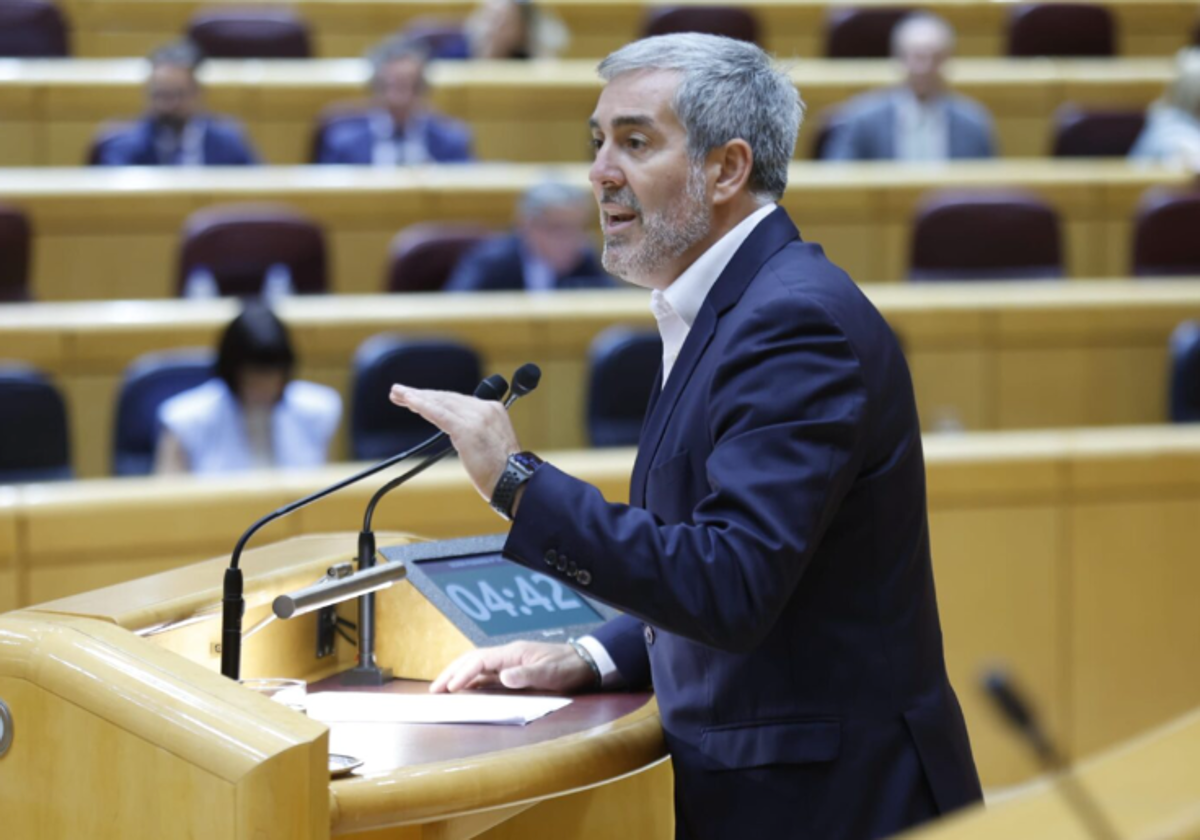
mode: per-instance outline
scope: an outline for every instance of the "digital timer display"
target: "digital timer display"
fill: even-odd
[[[420,569],[439,590],[489,637],[504,636],[572,625],[581,625],[602,621],[603,617],[575,592],[550,576],[529,570],[496,554],[488,554],[420,562]]]

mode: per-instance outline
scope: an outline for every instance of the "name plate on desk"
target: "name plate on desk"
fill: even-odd
[[[505,540],[503,534],[384,548],[382,552],[389,561],[404,563],[408,571],[407,580],[475,645],[497,645],[520,639],[554,641],[585,635],[602,623],[618,615],[618,611],[585,596],[555,578],[506,560],[501,553]]]

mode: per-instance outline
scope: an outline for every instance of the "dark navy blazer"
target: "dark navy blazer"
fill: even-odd
[[[447,291],[486,291],[521,290],[525,288],[525,268],[520,237],[516,233],[485,240],[462,257],[444,288]],[[616,284],[603,270],[594,253],[589,250],[582,255],[578,263],[566,274],[556,279],[556,289],[612,288]]]
[[[128,130],[105,138],[96,151],[96,164],[104,166],[146,166],[165,165],[159,159],[154,137],[155,131],[154,121],[148,118],[135,122]],[[252,165],[258,163],[257,157],[239,125],[231,120],[210,115],[199,118],[204,124],[202,152],[204,166]]]
[[[817,245],[804,243],[783,210],[759,223],[708,294],[665,387],[650,403],[632,479],[630,506],[606,503],[597,489],[546,464],[529,481],[504,551],[513,560],[555,576],[628,613],[597,632],[626,680],[639,684],[651,675],[675,772],[677,832],[683,838],[874,838],[981,799],[981,793],[964,720],[947,677],[932,575],[921,441],[910,374],[895,337],[877,310]]]
[[[376,139],[372,130],[370,113],[360,117],[341,120],[330,126],[325,132],[317,152],[316,164],[371,165]],[[422,134],[422,142],[432,162],[445,163],[468,162],[472,160],[471,133],[464,124],[448,118],[425,112],[417,122],[417,128]]]

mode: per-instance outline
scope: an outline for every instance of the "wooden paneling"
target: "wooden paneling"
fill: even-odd
[[[924,429],[943,431],[1164,423],[1169,333],[1183,320],[1200,318],[1200,287],[1191,282],[1079,282],[1070,284],[1027,283],[866,286],[865,290],[899,335],[910,363]],[[646,293],[632,290],[533,296],[510,294],[480,296],[424,295],[291,299],[278,306],[282,318],[289,324],[301,361],[297,375],[336,387],[350,411],[351,361],[359,344],[374,334],[446,335],[466,342],[481,355],[485,371],[509,375],[523,362],[534,361],[544,369],[544,383],[536,396],[517,405],[512,414],[522,444],[535,449],[577,448],[586,445],[584,425],[588,346],[604,330],[618,324],[653,330]],[[0,306],[0,347],[19,360],[24,347],[32,348],[26,360],[48,372],[65,392],[71,426],[73,460],[80,476],[108,475],[116,395],[123,370],[142,353],[174,348],[212,347],[237,308],[231,301],[160,302]],[[333,458],[346,457],[346,437],[336,436]]]
[[[1070,570],[1075,597],[1071,621],[1072,692],[1076,713],[1072,719],[1072,740],[1084,754],[1197,707],[1195,664],[1200,658],[1200,615],[1193,596],[1200,588],[1200,500],[1195,497],[1170,501],[1148,493],[1145,501],[1101,501],[1080,505],[1072,512]]]
[[[5,174],[4,199],[26,209],[34,229],[33,294],[45,301],[174,297],[180,231],[190,212],[212,205],[252,201],[287,204],[322,224],[330,241],[330,288],[336,292],[367,293],[382,289],[388,242],[398,230],[420,221],[476,220],[499,230],[510,224],[516,199],[526,188],[550,175],[585,186],[587,169],[581,165],[554,168],[514,164],[502,166],[450,166],[381,171],[364,168],[280,167],[250,170],[224,169],[151,170],[12,169]],[[1060,214],[1070,245],[1066,254],[1066,272],[1073,278],[1126,276],[1130,269],[1127,251],[1133,210],[1141,193],[1153,186],[1186,184],[1186,174],[1176,170],[1132,167],[1121,161],[1002,160],[929,166],[867,163],[837,165],[793,163],[789,188],[782,202],[807,239],[823,243],[831,258],[860,283],[900,281],[907,273],[910,227],[916,208],[930,191],[949,188],[979,189],[1001,187],[1027,190],[1042,197]]]
[[[991,802],[902,836],[908,840],[1090,840],[1099,834],[1094,821],[1082,817],[1081,788],[1102,816],[1112,836],[1128,838],[1194,838],[1200,835],[1200,813],[1196,806],[1196,792],[1200,786],[1200,709],[1118,746],[1072,771],[1072,780],[1044,779],[1001,801]]]
[[[1074,755],[1088,755],[1200,703],[1200,671],[1189,666],[1200,652],[1200,627],[1193,604],[1198,583],[1192,549],[1200,538],[1200,430],[1183,427],[1149,427],[1140,429],[926,436],[926,451],[932,545],[948,667],[965,711],[985,783],[993,788],[1014,784],[1034,774],[1030,757],[998,720],[977,686],[984,669],[1003,666],[1026,689],[1055,737]],[[250,475],[228,484],[240,507],[240,522],[214,504],[213,482],[194,479],[130,480],[116,504],[111,480],[36,489],[37,504],[17,505],[17,518],[34,534],[49,527],[86,533],[100,518],[93,515],[72,526],[90,505],[105,515],[108,533],[92,550],[65,554],[59,544],[34,540],[36,551],[18,556],[17,568],[46,590],[63,595],[72,580],[83,590],[147,573],[156,561],[143,538],[147,510],[166,523],[190,516],[203,523],[209,509],[216,511],[224,542],[210,550],[216,561],[181,570],[136,584],[153,605],[143,614],[123,618],[110,603],[120,589],[80,596],[45,607],[149,627],[168,609],[190,615],[218,602],[220,571],[239,530],[262,513],[347,475],[349,466],[281,475]],[[320,563],[281,581],[276,579],[300,551],[350,559],[364,504],[381,478],[312,506],[262,533],[245,567],[280,591],[309,584]],[[501,531],[504,527],[469,484],[458,463],[441,464],[381,505],[375,527],[442,538]],[[623,501],[634,454],[629,450],[544,453],[556,465],[597,485],[610,501]],[[215,654],[202,658],[217,630],[216,619],[157,637],[216,668]],[[285,647],[268,635],[247,648],[247,673],[271,669],[267,649],[291,663],[304,663],[308,642]],[[418,618],[396,591],[383,599],[388,613]],[[252,593],[247,624],[263,615],[268,603]],[[276,542],[285,534],[333,533],[339,536],[309,537],[310,543]],[[179,564],[192,559],[180,548]]]
[[[440,112],[470,124],[476,154],[481,160],[500,162],[584,162],[590,157],[586,123],[602,86],[592,61],[554,62],[442,62],[430,68],[431,105]],[[981,102],[995,120],[1000,155],[1030,157],[1050,154],[1054,110],[1067,103],[1098,107],[1143,110],[1161,94],[1173,75],[1172,61],[1168,57],[1085,61],[959,59],[948,69],[949,82],[957,92]],[[80,166],[100,125],[142,112],[146,65],[139,60],[20,61],[0,77],[0,166]],[[254,62],[214,61],[202,70],[207,108],[243,122],[256,149],[267,163],[278,165],[309,163],[313,127],[320,111],[333,103],[365,99],[368,68],[362,60]],[[808,158],[823,118],[855,95],[901,82],[901,70],[889,61],[805,61],[794,62],[789,71],[808,108],[797,146],[797,157]]]
[[[1013,738],[1007,722],[999,719],[979,685],[985,669],[993,664],[1005,667],[1031,688],[1029,695],[1054,731],[1060,731],[1069,718],[1067,686],[1068,653],[1061,623],[1063,605],[1071,595],[1062,587],[1065,563],[1060,547],[1061,514],[1051,502],[1015,507],[933,508],[930,519],[935,572],[950,675],[969,723],[972,745],[984,768],[987,784],[993,787],[1015,784],[1036,774],[1038,767],[1021,742]]]
[[[72,24],[74,52],[82,56],[139,56],[178,36],[192,13],[203,5],[194,0],[159,0],[153,4],[136,0],[65,0]],[[388,33],[423,15],[461,21],[476,4],[459,0],[300,0],[290,5],[312,26],[315,54],[329,57],[361,54]],[[555,13],[572,32],[566,55],[596,59],[637,37],[647,13],[658,4],[655,0],[539,0],[539,4]],[[1185,46],[1196,18],[1195,5],[1187,0],[1103,0],[1116,19],[1120,55],[1160,55]],[[823,53],[825,19],[835,0],[753,0],[745,5],[758,17],[763,47],[785,56],[815,56]],[[942,15],[956,28],[959,54],[991,56],[1004,54],[1008,6],[974,0],[928,0],[914,5]]]

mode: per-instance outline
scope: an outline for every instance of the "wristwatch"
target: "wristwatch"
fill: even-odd
[[[512,510],[518,488],[528,481],[544,461],[532,452],[527,451],[509,455],[505,469],[497,483],[490,501],[491,507],[506,520],[512,521]]]

